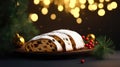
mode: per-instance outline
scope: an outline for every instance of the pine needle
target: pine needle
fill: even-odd
[[[98,44],[96,45],[94,49],[93,54],[97,59],[104,59],[106,55],[111,54],[114,52],[113,47],[113,41],[109,38],[108,40],[106,36],[101,36],[95,39],[98,41]]]

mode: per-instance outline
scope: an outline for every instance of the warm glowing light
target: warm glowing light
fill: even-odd
[[[99,3],[98,6],[98,8],[103,8],[104,7],[103,3]]]
[[[17,2],[17,6],[21,5],[19,4],[21,3]]]
[[[117,2],[112,2],[111,5],[112,8],[115,9],[117,8]]]
[[[105,0],[106,2],[110,2],[110,0]]]
[[[44,16],[45,15],[48,13],[48,9],[44,7],[45,8],[42,8],[41,12]]]
[[[38,5],[40,1],[41,0],[33,0],[33,3],[36,5]]]
[[[79,13],[80,9],[81,8],[77,7],[76,6],[75,11]]]
[[[50,4],[50,0],[43,0],[43,3],[48,6]]]
[[[31,14],[29,15],[31,16],[29,16],[32,21],[35,22],[38,20],[38,15],[35,13]]]
[[[25,43],[25,39],[17,33],[16,32],[17,37],[18,37],[21,44],[24,44]]]
[[[76,0],[70,0],[69,6],[70,8],[74,8],[76,4]]]
[[[105,10],[104,9],[100,9],[99,11],[98,9],[98,15],[100,16],[104,16],[105,14]]]
[[[88,5],[88,9],[91,11],[95,11],[97,8],[97,4],[92,4],[94,5]]]
[[[50,18],[52,19],[50,20],[55,20],[56,18],[56,14],[51,14]]]
[[[24,38],[22,37],[20,37],[20,42],[24,44],[25,42]]]
[[[81,18],[77,18],[76,21],[79,25],[80,24],[82,23],[82,19]]]
[[[90,10],[92,10],[91,5],[88,5],[88,10],[92,11]]]
[[[81,4],[85,4],[86,2],[86,0],[80,0],[79,1]]]
[[[77,18],[81,15],[78,13],[74,13],[73,17],[74,15],[74,18]]]
[[[62,5],[58,5],[58,11],[63,11],[64,7]]]
[[[69,0],[64,0],[65,5],[66,4],[69,3]]]
[[[111,11],[112,10],[117,8],[118,6],[117,2],[109,0],[33,0],[33,2],[35,5],[39,5],[37,4],[41,5],[40,9],[42,14],[45,15],[47,15],[49,11],[48,10],[49,6],[52,4],[54,4],[57,8],[59,12],[65,11],[71,14],[71,16],[72,14],[74,18],[77,18],[76,21],[78,24],[82,22],[81,20],[83,19],[79,18],[81,13],[82,14],[84,14],[80,12],[81,8],[83,11],[83,9],[88,8],[89,11],[97,11],[98,9],[98,15],[100,16],[104,16],[106,12],[105,12],[104,8],[105,10],[107,6],[107,10]],[[51,14],[50,16],[51,20],[55,20],[56,18],[56,14]],[[32,17],[31,20],[32,18],[32,22],[33,21],[37,21],[38,16],[37,14],[36,20],[34,20],[36,19]],[[19,3],[18,3],[15,5],[19,6]]]
[[[109,4],[108,3],[107,8],[110,12],[112,9],[112,8],[111,4]]]
[[[80,13],[80,9],[81,8],[77,7],[73,9],[71,9],[70,13],[75,17],[73,18],[78,18],[80,15],[79,11]]]
[[[117,8],[117,3],[115,2],[113,2],[107,5],[107,9],[110,11]]]
[[[92,10],[96,10],[97,8],[97,4],[94,4],[91,6]]]
[[[103,3],[105,1],[103,0],[99,0],[99,2]]]
[[[94,2],[94,0],[88,0],[89,5],[90,4],[93,4]]]
[[[81,9],[85,9],[86,6],[83,4],[81,5],[80,6]]]

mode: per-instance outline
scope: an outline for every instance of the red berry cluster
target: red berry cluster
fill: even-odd
[[[89,49],[94,48],[94,46],[98,43],[96,41],[87,37],[86,37],[83,35],[82,37],[85,43],[85,47],[87,47]]]

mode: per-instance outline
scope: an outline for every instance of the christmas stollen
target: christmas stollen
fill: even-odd
[[[84,42],[80,34],[77,33],[77,32],[65,29],[61,29],[59,30],[55,30],[51,32],[40,35],[34,37],[30,40],[27,42],[26,42],[24,47],[27,52],[62,52],[73,51],[78,50],[84,48],[85,43]]]

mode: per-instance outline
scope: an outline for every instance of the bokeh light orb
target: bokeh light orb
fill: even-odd
[[[103,9],[99,9],[98,12],[99,17],[100,16],[104,16],[105,14],[105,10]]]
[[[41,12],[44,16],[45,15],[48,13],[48,10],[45,6],[44,8],[42,8]]]
[[[51,20],[55,20],[56,18],[56,13],[55,15],[54,13],[50,15]]]
[[[82,19],[81,18],[77,18],[76,21],[79,25],[80,24],[82,23]]]
[[[59,12],[63,11],[64,7],[62,5],[58,5],[58,11],[61,11]]]
[[[36,22],[38,19],[38,14],[34,13],[30,14],[29,16],[31,20],[31,21]]]
[[[36,5],[38,5],[40,1],[41,0],[33,0],[33,3]]]

